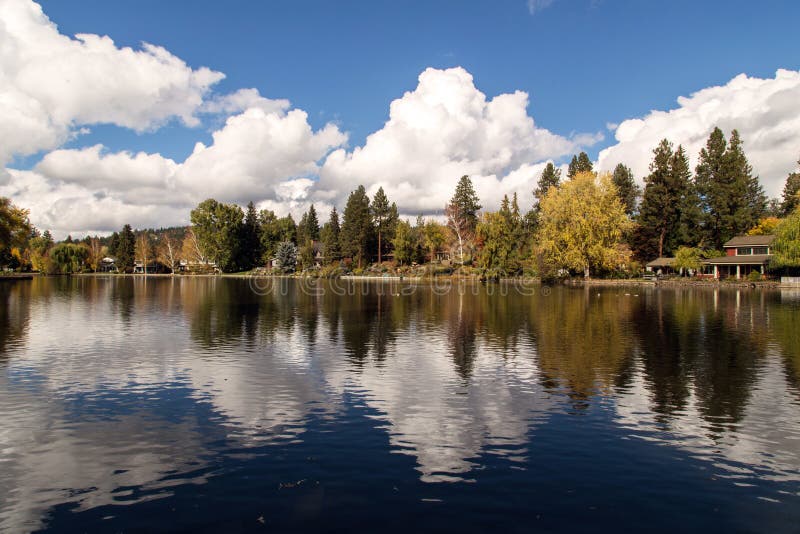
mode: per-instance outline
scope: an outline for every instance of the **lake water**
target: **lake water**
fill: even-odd
[[[800,524],[800,295],[793,292],[638,288],[551,288],[543,286],[415,285],[395,283],[263,281],[217,278],[74,277],[0,283],[0,531],[107,531],[200,530],[417,532],[644,531],[797,532]]]

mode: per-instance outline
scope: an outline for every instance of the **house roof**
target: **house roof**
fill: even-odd
[[[670,267],[676,259],[673,257],[660,257],[646,264],[647,267]]]
[[[768,263],[773,256],[770,254],[763,254],[759,255],[724,256],[720,257],[707,259],[703,263],[711,265],[760,265]]]
[[[736,236],[727,242],[722,246],[728,248],[732,247],[755,246],[770,246],[776,237],[773,235],[759,235],[757,236]]]

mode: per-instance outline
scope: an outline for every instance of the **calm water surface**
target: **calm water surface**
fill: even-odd
[[[643,531],[798,532],[800,521],[800,296],[789,292],[636,288],[581,289],[495,286],[414,287],[391,284],[302,284],[286,280],[272,287],[257,287],[243,279],[199,279],[74,277],[0,283],[0,531],[403,531]]]

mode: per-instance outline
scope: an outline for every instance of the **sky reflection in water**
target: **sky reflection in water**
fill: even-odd
[[[239,279],[76,278],[4,283],[0,292],[0,530],[198,528],[306,530],[371,528],[528,529],[655,528],[729,528],[790,531],[800,518],[800,297],[790,292],[622,288],[604,289],[526,288],[526,293],[475,286],[440,288],[351,283],[332,288],[327,281],[302,287],[290,280],[265,289]]]

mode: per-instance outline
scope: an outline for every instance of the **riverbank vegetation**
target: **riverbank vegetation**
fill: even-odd
[[[723,243],[739,234],[776,234],[774,268],[793,269],[800,266],[800,171],[788,175],[781,199],[768,200],[758,178],[748,162],[737,130],[732,131],[728,140],[718,127],[711,133],[693,172],[684,148],[665,139],[654,148],[650,171],[639,188],[630,169],[621,162],[612,173],[597,173],[585,152],[571,158],[565,178],[554,164],[548,163],[528,198],[504,197],[498,211],[484,211],[469,176],[462,176],[449,202],[436,216],[403,217],[381,186],[370,196],[362,184],[351,192],[341,213],[334,207],[322,223],[313,203],[297,222],[291,215],[279,216],[271,210],[258,210],[252,201],[245,208],[208,198],[190,212],[190,227],[134,230],[128,225],[108,236],[92,236],[55,242],[49,232],[42,232],[29,225],[27,211],[0,198],[0,264],[21,271],[31,270],[49,274],[106,271],[208,273],[212,272],[311,273],[320,275],[405,273],[460,274],[486,277],[525,276],[551,277],[572,276],[619,278],[640,276],[644,263],[657,257],[672,255],[680,268],[696,270],[703,259],[720,255]]]

